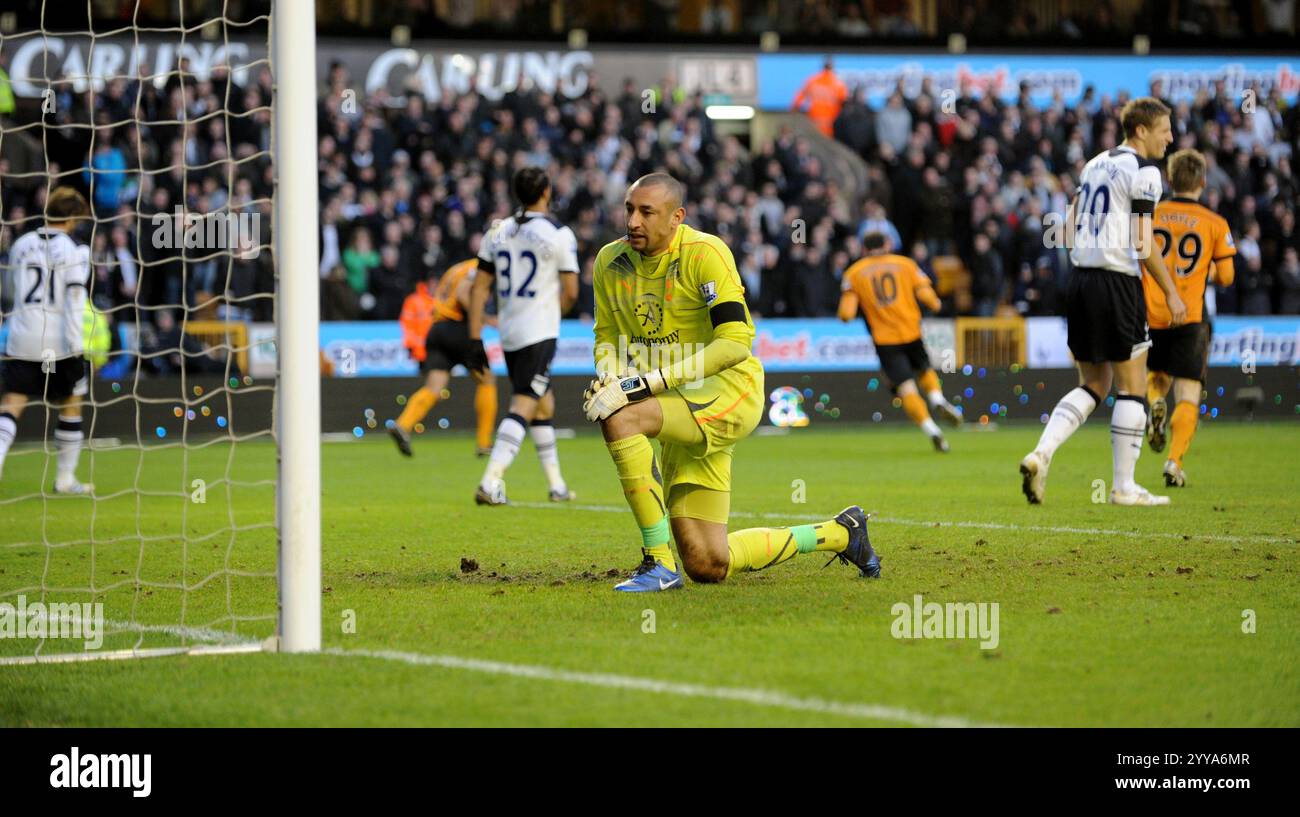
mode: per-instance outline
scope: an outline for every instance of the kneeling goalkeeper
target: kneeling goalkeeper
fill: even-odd
[[[602,248],[595,263],[595,362],[598,375],[585,394],[584,410],[589,421],[599,422],[626,497],[641,533],[643,560],[632,577],[614,587],[623,592],[646,592],[681,588],[685,582],[669,544],[670,524],[685,573],[697,582],[719,582],[739,571],[764,569],[805,552],[826,551],[870,577],[879,577],[880,561],[870,545],[863,509],[854,505],[827,522],[783,528],[756,528],[727,533],[734,443],[748,435],[759,422],[765,402],[763,369],[750,352],[755,331],[743,298],[743,288],[730,251],[722,240],[684,224],[683,185],[668,174],[652,173],[633,183],[626,196],[627,236]],[[649,438],[660,440],[662,468],[657,462]]]

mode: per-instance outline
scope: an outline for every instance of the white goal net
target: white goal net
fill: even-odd
[[[283,31],[275,30],[267,2],[171,2],[172,25],[151,22],[161,4],[46,3],[38,19],[0,19],[0,341],[0,663],[267,648],[316,649],[319,644],[319,387],[316,349],[314,23],[310,2],[289,4]]]

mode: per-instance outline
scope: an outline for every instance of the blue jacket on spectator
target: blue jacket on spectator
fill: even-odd
[[[85,181],[92,186],[94,203],[97,210],[113,210],[120,204],[122,192],[127,180],[125,155],[116,146],[106,145],[97,148],[91,160],[91,167],[95,172],[88,169],[82,172]]]

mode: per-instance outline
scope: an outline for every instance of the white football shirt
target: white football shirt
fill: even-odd
[[[545,214],[529,211],[520,221],[513,217],[496,221],[483,237],[478,257],[485,267],[493,271],[497,300],[498,329],[503,351],[513,351],[559,336],[560,315],[560,273],[578,273],[577,240],[571,230]]]
[[[1142,275],[1133,227],[1133,214],[1151,216],[1161,196],[1163,183],[1159,168],[1155,162],[1139,157],[1131,147],[1122,146],[1098,155],[1088,162],[1083,170],[1075,203],[1075,239],[1069,255],[1075,267],[1100,268],[1140,278]]]
[[[30,361],[40,361],[80,356],[84,350],[83,330],[84,312],[91,275],[89,246],[77,244],[67,233],[49,228],[41,228],[19,237],[11,248],[9,265],[13,268],[13,311],[9,317],[5,355],[11,358]]]

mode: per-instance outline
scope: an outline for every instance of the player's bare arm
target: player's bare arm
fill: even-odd
[[[1064,219],[1064,243],[1066,249],[1072,249],[1075,245],[1075,236],[1076,230],[1075,217],[1078,201],[1077,195],[1069,204]]]
[[[469,329],[469,337],[474,340],[481,339],[485,316],[486,306],[491,294],[491,288],[493,284],[495,272],[489,263],[480,259],[478,268],[475,274],[469,296],[467,314]]]
[[[560,304],[561,314],[567,314],[578,300],[579,294],[579,277],[576,270],[561,270],[560,278],[561,286]]]

